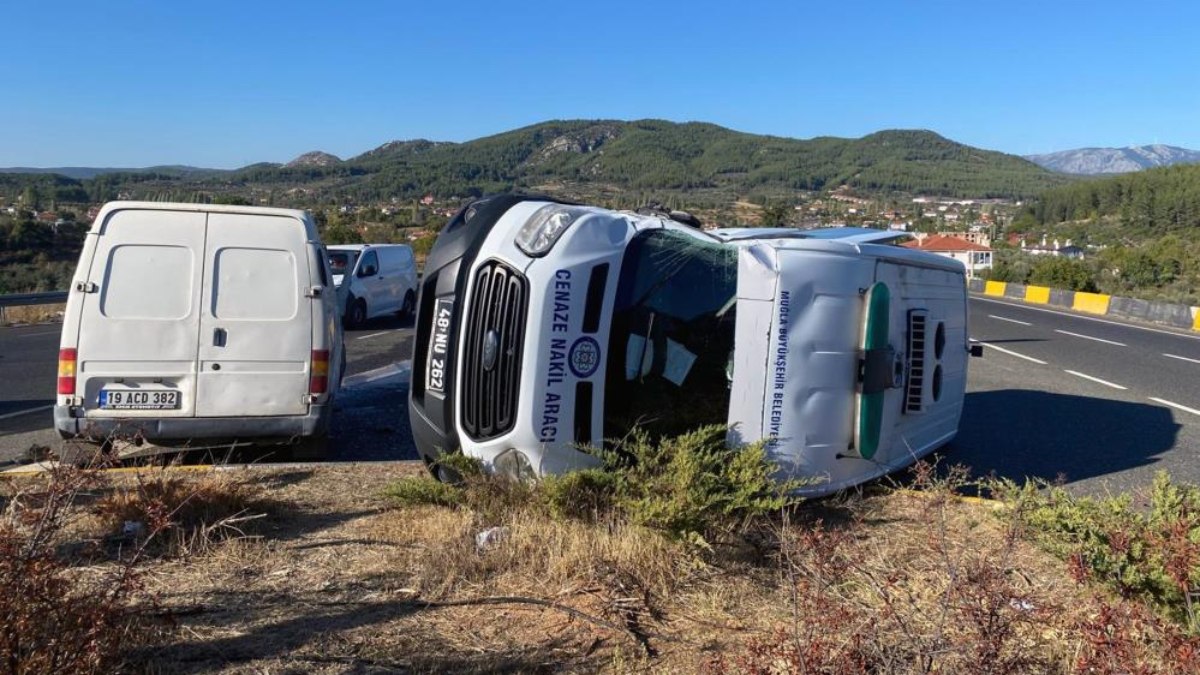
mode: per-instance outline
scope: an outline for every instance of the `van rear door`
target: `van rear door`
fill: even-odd
[[[84,288],[73,290],[82,294],[78,341],[78,392],[89,417],[185,417],[193,415],[195,400],[195,367],[200,296],[199,272],[203,264],[206,213],[198,212],[129,209],[113,212],[97,235],[98,239]]]
[[[304,223],[292,217],[225,213],[209,213],[199,325],[199,372],[197,378],[195,415],[199,417],[235,417],[249,415],[294,415],[308,412],[307,398],[312,341],[312,300],[306,296],[310,278]]]

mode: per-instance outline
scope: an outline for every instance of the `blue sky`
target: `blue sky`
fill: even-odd
[[[680,2],[400,2],[255,2],[71,1],[6,3],[0,75],[0,166],[142,166],[171,163],[228,168],[259,161],[285,161],[314,148],[348,158],[394,139],[466,140],[549,119],[592,118],[700,120],[750,132],[805,138],[826,135],[856,137],[885,128],[927,128],[967,144],[1021,154],[1090,146],[1116,146],[1158,142],[1200,149],[1200,3],[1043,0],[1039,2],[794,1]]]

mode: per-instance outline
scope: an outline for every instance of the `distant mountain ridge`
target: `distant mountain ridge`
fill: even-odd
[[[1200,151],[1160,144],[1153,144],[1120,148],[1084,148],[1037,155],[1027,155],[1025,158],[1049,170],[1070,174],[1089,175],[1125,173],[1158,167],[1184,163],[1200,163]]]
[[[88,180],[100,175],[119,173],[171,173],[188,174],[219,173],[227,170],[203,168],[184,165],[163,165],[159,166],[130,168],[104,167],[54,167],[48,168],[18,167],[0,168],[0,173],[15,174],[58,174],[77,180]]]
[[[91,179],[75,179],[75,185],[57,186],[53,190],[86,190],[96,200],[117,194],[155,198],[194,198],[196,194],[259,193],[259,198],[362,202],[429,195],[462,197],[514,189],[550,190],[580,197],[619,193],[684,192],[713,202],[754,195],[774,200],[796,191],[821,191],[846,186],[865,194],[920,194],[966,197],[1026,198],[1071,180],[1019,157],[957,143],[928,130],[884,130],[858,138],[821,137],[802,139],[744,133],[709,123],[644,120],[554,120],[464,142],[438,142],[420,139],[392,141],[346,160],[321,152],[305,153],[288,164],[260,163],[229,171],[178,169],[111,174],[96,169]],[[38,176],[0,175],[0,186],[34,180]]]

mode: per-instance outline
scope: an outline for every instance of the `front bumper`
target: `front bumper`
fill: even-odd
[[[562,202],[551,197],[517,194],[505,194],[475,201],[456,214],[441,232],[427,259],[418,296],[411,386],[409,390],[409,416],[415,444],[419,454],[428,462],[436,460],[441,454],[460,451],[461,443],[455,425],[458,348],[461,339],[466,308],[464,302],[472,268],[487,237],[501,217],[515,205],[529,201]],[[443,390],[439,393],[426,391],[426,377],[433,326],[434,309],[438,298],[454,301],[448,338]]]
[[[78,409],[69,406],[57,405],[54,409],[55,429],[64,437],[81,437],[98,440],[110,438],[143,438],[147,440],[230,439],[281,439],[314,437],[327,433],[333,407],[328,404],[311,404],[307,415],[271,417],[229,417],[207,418],[188,417],[172,418],[98,418],[76,417],[72,414]]]

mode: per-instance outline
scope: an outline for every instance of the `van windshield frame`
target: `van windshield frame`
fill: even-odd
[[[627,246],[620,271],[610,330],[604,401],[604,437],[621,438],[638,425],[656,438],[688,432],[701,425],[727,423],[731,388],[737,289],[738,247],[699,235],[667,228],[657,228],[637,234]]]

